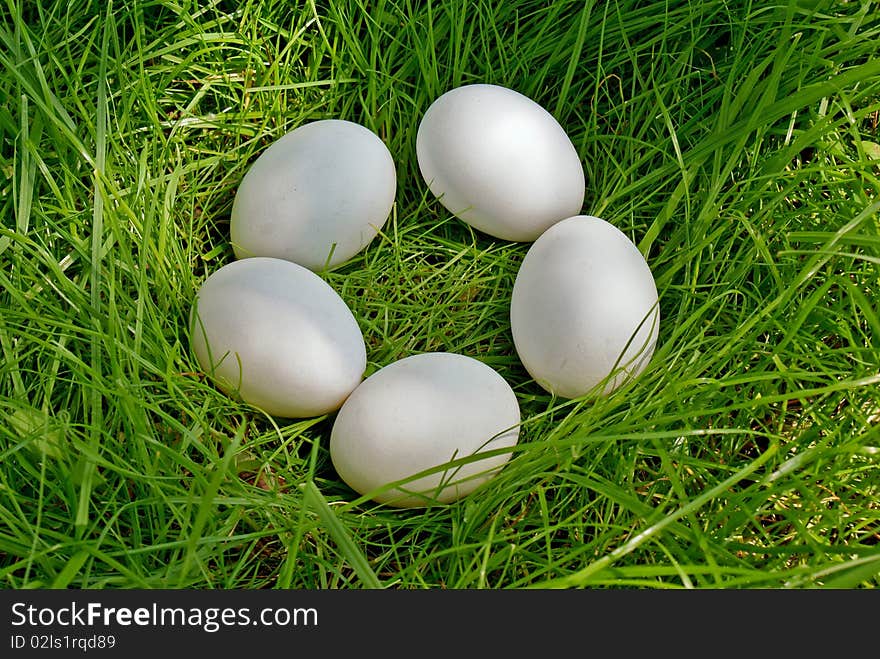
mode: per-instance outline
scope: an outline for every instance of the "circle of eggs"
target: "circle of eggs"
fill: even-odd
[[[474,358],[448,352],[434,352],[411,356],[389,364],[365,379],[344,403],[333,424],[329,448],[332,462],[338,474],[353,489],[363,495],[434,468],[487,451],[512,447],[518,442],[520,414],[517,398],[506,380],[491,367]],[[509,460],[511,453],[503,452],[453,465],[381,491],[374,496],[375,501],[399,507],[421,507],[436,503],[448,503],[468,494],[493,476]]]
[[[226,393],[237,396],[273,416],[295,418],[317,416],[337,410],[362,379],[366,366],[366,348],[361,331],[350,310],[333,288],[316,274],[302,266],[285,260],[267,257],[256,257],[231,262],[212,273],[200,287],[191,315],[190,326],[194,351],[201,366]]]
[[[579,213],[585,197],[585,177],[578,153],[564,130],[551,114],[529,98],[508,88],[486,84],[473,84],[456,87],[437,98],[425,112],[417,131],[416,150],[420,171],[431,191],[445,208],[469,225],[496,238],[513,241],[532,241],[555,222]]]
[[[510,319],[515,348],[524,366],[539,385],[559,397],[573,398],[587,394],[602,385],[601,394],[608,394],[645,369],[655,349],[660,323],[657,288],[651,272],[644,258],[630,239],[612,224],[593,216],[576,216],[564,220],[551,227],[531,245],[518,271],[511,296]]]
[[[234,199],[230,225],[231,239],[236,258],[267,256],[289,260],[315,271],[340,264],[357,254],[375,237],[390,215],[396,192],[396,175],[394,162],[386,146],[377,135],[362,125],[343,120],[330,119],[307,123],[286,134],[271,145],[254,161],[243,178]]]

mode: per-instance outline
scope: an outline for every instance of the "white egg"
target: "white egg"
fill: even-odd
[[[419,169],[431,191],[447,210],[475,228],[494,237],[512,241],[533,241],[555,222],[579,213],[585,197],[585,176],[577,151],[563,128],[549,112],[526,96],[505,87],[485,84],[473,84],[452,89],[435,100],[424,114],[418,129],[416,146]]]
[[[251,165],[240,184],[233,203],[230,228],[233,247],[237,258],[264,256],[286,259],[315,271],[342,263],[359,253],[377,234],[389,217],[396,193],[396,175],[394,162],[384,142],[366,127],[352,122],[336,119],[315,121],[301,126],[283,136],[267,148]]]
[[[407,357],[378,370],[357,387],[338,412],[331,432],[330,456],[339,476],[355,491],[364,494],[429,469],[483,452],[512,447],[518,442],[520,417],[518,401],[510,386],[499,373],[477,359],[453,353],[435,352]],[[495,475],[510,458],[511,453],[500,453],[426,475],[376,495],[375,501],[401,507],[422,507],[435,502],[447,503],[464,496]]]
[[[592,216],[576,216],[562,221],[550,228],[531,245],[518,271],[511,298],[510,319],[515,348],[527,372],[546,390],[562,398],[575,398],[591,392],[607,394],[643,371],[652,357],[658,336],[660,317],[656,285],[648,264],[630,239],[610,223]]]
[[[275,416],[290,418],[305,418],[336,411],[361,381],[366,367],[366,350],[361,330],[347,305],[331,286],[312,271],[289,261],[266,257],[256,257],[229,263],[211,274],[200,287],[191,314],[190,324],[192,345],[199,363],[221,389]]]

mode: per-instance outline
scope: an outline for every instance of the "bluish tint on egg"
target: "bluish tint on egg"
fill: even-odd
[[[237,258],[264,256],[286,259],[315,271],[344,263],[365,248],[375,237],[389,217],[396,194],[396,176],[394,162],[384,142],[374,133],[362,125],[345,120],[329,119],[304,124],[275,141],[253,162],[241,182],[234,199],[230,222],[231,242]]]
[[[200,287],[191,313],[190,326],[192,346],[199,364],[222,390],[277,417],[300,418],[316,416],[336,411],[361,381],[366,367],[366,349],[361,331],[350,309],[332,287],[312,271],[289,261],[265,256],[230,262],[211,274]]]
[[[566,132],[553,116],[537,103],[519,92],[498,85],[474,84],[455,88],[438,97],[425,112],[418,129],[416,147],[420,171],[429,188],[446,209],[481,232],[509,241],[533,241],[554,223],[579,213],[585,197],[585,176],[579,156]]]
[[[575,398],[589,393],[608,394],[643,371],[653,355],[658,337],[660,318],[657,291],[652,273],[645,259],[630,239],[612,224],[592,216],[575,216],[555,224],[531,245],[517,273],[511,298],[510,317],[514,345],[521,361],[534,380],[548,391],[562,398]]]
[[[517,399],[510,386],[499,373],[479,360],[459,354],[435,352],[410,356],[385,366],[370,376],[357,387],[340,409],[333,424],[329,448],[333,464],[339,475],[353,490],[364,495],[437,466],[441,469],[375,495],[375,501],[399,507],[418,507],[453,501],[468,494],[495,475],[510,458],[511,452],[501,452],[453,467],[443,468],[450,461],[513,447],[519,438],[520,411]]]

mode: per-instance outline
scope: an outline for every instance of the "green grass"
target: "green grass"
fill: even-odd
[[[337,2],[4,0],[0,9],[0,208],[0,585],[7,587],[166,588],[506,588],[547,587],[738,588],[877,588],[880,584],[880,28],[878,3],[812,0],[772,4],[733,0],[490,2],[387,0]],[[479,358],[498,370],[514,388],[524,414],[520,445],[500,476],[458,503],[423,510],[397,510],[362,500],[339,480],[326,453],[333,416],[295,421],[272,419],[223,395],[206,380],[190,350],[186,320],[197,288],[207,275],[232,259],[227,225],[234,193],[250,162],[285,131],[320,118],[344,118],[369,126],[385,140],[398,166],[398,201],[382,235],[353,260],[323,275],[353,309],[367,340],[368,372],[412,353],[443,349]],[[612,221],[638,244],[656,277],[663,317],[658,350],[640,379],[601,400],[552,400],[526,374],[512,347],[507,302],[526,245],[493,240],[449,216],[420,179],[414,149],[418,121],[432,100],[452,86],[473,82],[501,83],[528,95],[555,114],[580,153],[588,180],[584,212]]]

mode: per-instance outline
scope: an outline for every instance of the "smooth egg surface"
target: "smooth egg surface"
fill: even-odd
[[[599,218],[581,215],[566,219],[552,226],[531,245],[517,273],[511,298],[510,317],[514,344],[521,361],[534,380],[546,390],[562,398],[575,398],[591,392],[608,394],[643,371],[652,357],[658,337],[660,318],[656,285],[648,264],[632,241],[613,225]]]
[[[192,347],[200,365],[222,390],[275,416],[290,418],[305,418],[336,411],[363,378],[366,366],[366,349],[361,330],[347,305],[331,286],[312,271],[289,261],[267,257],[256,257],[232,262],[215,271],[204,281],[197,294],[190,320]]]
[[[390,364],[372,374],[359,385],[339,410],[331,432],[330,455],[337,473],[352,489],[363,495],[431,468],[484,451],[514,447],[519,437],[520,410],[516,396],[504,378],[488,365],[468,356],[443,352],[434,352],[410,356]],[[501,453],[423,476],[375,496],[376,501],[399,507],[418,507],[450,502],[466,495],[493,476],[510,458],[511,453]]]
[[[364,249],[384,225],[391,212],[396,192],[396,173],[392,156],[382,140],[366,127],[349,121],[332,119],[311,122],[294,129],[270,145],[252,164],[243,178],[235,195],[230,222],[231,241],[237,258],[264,256],[286,259],[315,271],[343,263]]]
[[[585,176],[577,151],[563,128],[549,112],[525,95],[499,85],[472,84],[455,88],[438,97],[425,112],[417,131],[416,150],[420,171],[429,188],[447,210],[480,231],[495,237],[512,241],[532,241],[555,222],[579,213],[585,197]]]

